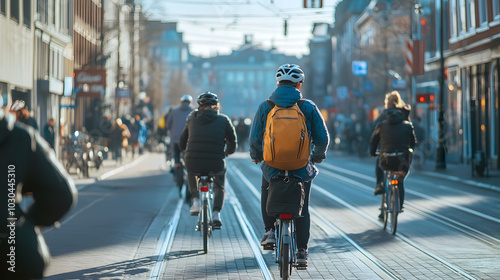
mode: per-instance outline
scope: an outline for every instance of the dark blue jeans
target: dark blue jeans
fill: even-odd
[[[310,214],[308,208],[310,197],[310,192],[312,181],[304,182],[305,199],[302,211],[302,217],[295,219],[295,227],[297,246],[298,249],[307,249],[310,235]],[[268,193],[269,182],[262,177],[261,198],[261,210],[266,232],[267,231],[275,228],[274,223],[277,219],[273,216],[268,216],[266,209],[266,205]]]

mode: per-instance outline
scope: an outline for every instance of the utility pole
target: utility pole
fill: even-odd
[[[444,9],[443,0],[440,0],[440,34],[439,38],[440,46],[440,70],[441,70],[439,83],[439,87],[438,112],[438,135],[439,133],[438,145],[436,155],[436,169],[446,169],[445,151],[446,153],[445,146],[446,141],[445,137],[444,102],[445,87],[444,58]]]

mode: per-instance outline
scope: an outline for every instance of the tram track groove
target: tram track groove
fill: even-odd
[[[376,274],[383,279],[398,279],[395,275],[388,270],[385,266],[379,263],[378,259],[365,250],[358,244],[353,240],[347,236],[344,232],[334,225],[329,221],[321,216],[315,209],[316,208],[310,206],[309,209],[310,212],[315,219],[314,223],[326,233],[327,233],[333,230],[356,249],[357,254],[355,254],[358,259],[364,263]],[[228,168],[228,172],[234,172],[238,178],[241,178],[241,180],[248,188],[255,197],[260,201],[260,194],[254,184],[249,181],[237,167],[232,166]]]

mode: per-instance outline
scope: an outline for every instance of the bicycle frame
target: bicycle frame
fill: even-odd
[[[393,171],[385,170],[384,179],[385,192],[382,196],[382,208],[384,228],[385,231],[388,221],[388,217],[390,213],[391,219],[391,230],[393,235],[395,235],[397,227],[397,217],[400,212],[400,203],[399,190],[398,186],[399,182],[402,178],[396,175]]]
[[[195,230],[199,231],[203,239],[203,244],[205,254],[208,252],[208,238],[211,237],[213,230],[212,226],[213,222],[212,212],[213,206],[213,177],[207,176],[196,176],[196,179],[200,197],[201,208],[200,212],[198,216],[198,224]]]

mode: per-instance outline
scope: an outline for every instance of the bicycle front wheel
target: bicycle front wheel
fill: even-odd
[[[384,192],[382,195],[381,210],[383,222],[383,229],[385,230],[387,226],[388,219],[387,198],[387,194]]]
[[[209,233],[209,221],[208,204],[206,199],[204,199],[202,205],[202,210],[201,208],[202,214],[202,221],[203,241],[203,249],[205,254],[207,254],[209,245],[208,243]]]
[[[391,197],[391,231],[394,236],[396,234],[397,226],[397,220],[399,212],[400,205],[399,198],[399,190],[396,186],[392,186]]]

